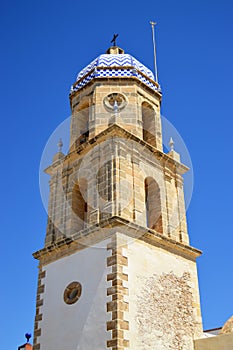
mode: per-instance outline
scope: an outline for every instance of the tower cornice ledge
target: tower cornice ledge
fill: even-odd
[[[108,78],[112,81],[125,81],[135,83],[149,91],[158,96],[161,101],[162,96],[158,83],[151,79],[141,72],[140,72],[136,69],[130,66],[124,68],[129,69],[133,69],[145,79],[146,79],[152,84],[156,87],[156,90],[146,84],[138,79],[138,78],[134,76],[126,77],[114,77]],[[95,77],[76,91],[71,92],[69,96],[70,100],[72,100],[74,96],[78,95],[79,93],[92,85],[98,85],[103,82],[106,82],[106,79],[103,77]],[[74,84],[74,88],[83,81],[87,80],[88,77],[95,72],[98,72],[98,69],[94,69],[89,73],[87,74]],[[114,67],[116,71],[122,69],[122,67]],[[102,70],[104,71],[108,69],[108,67],[103,67]]]
[[[70,152],[64,157],[62,161],[55,162],[48,167],[44,170],[46,174],[52,175],[54,171],[56,171],[58,166],[59,166],[72,158],[77,154],[82,155],[88,152],[92,149],[95,144],[101,143],[113,136],[120,137],[134,141],[146,148],[152,153],[153,153],[160,162],[161,160],[164,167],[175,169],[177,174],[182,175],[190,169],[187,166],[174,159],[168,154],[164,153],[151,145],[142,139],[141,139],[135,135],[124,129],[118,124],[113,124],[107,128],[99,133],[95,137],[91,138],[84,143],[78,146],[74,150]]]
[[[195,261],[203,252],[198,249],[177,241],[153,230],[136,224],[118,216],[114,216],[112,217],[101,221],[97,224],[88,227],[78,232],[70,237],[65,237],[42,249],[35,252],[33,255],[35,259],[39,260],[41,265],[45,265],[50,262],[55,261],[65,256],[73,254],[75,252],[94,245],[108,238],[110,238],[116,233],[122,233],[126,235],[130,241],[135,239],[140,240],[153,245],[159,247],[183,257],[189,260]]]

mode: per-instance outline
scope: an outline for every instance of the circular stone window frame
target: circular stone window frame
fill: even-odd
[[[118,104],[118,110],[119,112],[125,108],[128,102],[127,103],[127,99],[125,95],[121,93],[115,92],[113,92],[104,97],[103,102],[104,106],[106,109],[106,110],[111,112],[114,111],[114,102],[112,105],[110,102],[111,97],[114,100],[121,100],[120,104]]]
[[[75,281],[73,281],[65,288],[63,296],[64,302],[69,305],[76,303],[80,298],[82,293],[82,286],[79,282]],[[73,297],[72,295],[73,293]]]

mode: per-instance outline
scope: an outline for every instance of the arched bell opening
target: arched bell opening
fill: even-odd
[[[155,112],[153,108],[149,103],[145,102],[143,102],[142,105],[142,114],[143,134],[143,140],[155,147],[156,147],[156,126],[155,119],[156,117]]]
[[[72,228],[73,226],[75,232],[77,232],[85,228],[85,224],[87,221],[88,208],[87,201],[87,181],[84,179],[82,179],[74,185],[72,193]]]
[[[145,195],[146,217],[146,223],[147,227],[153,229],[159,233],[163,233],[162,214],[161,207],[160,190],[158,185],[156,181],[151,177],[147,177],[144,182],[145,190]]]

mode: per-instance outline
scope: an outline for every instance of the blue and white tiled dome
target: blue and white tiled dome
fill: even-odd
[[[77,91],[89,83],[92,79],[105,78],[134,77],[138,79],[145,84],[154,90],[158,91],[158,85],[155,81],[154,74],[146,67],[132,56],[130,54],[126,54],[102,54],[94,60],[87,66],[77,75],[76,82],[72,85],[71,90],[71,94]]]

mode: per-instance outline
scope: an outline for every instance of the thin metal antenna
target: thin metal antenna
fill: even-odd
[[[158,84],[158,73],[157,69],[156,54],[156,50],[155,35],[154,26],[158,23],[151,21],[150,22],[152,29],[152,37],[153,41],[154,53],[154,63],[155,75],[155,79]]]

